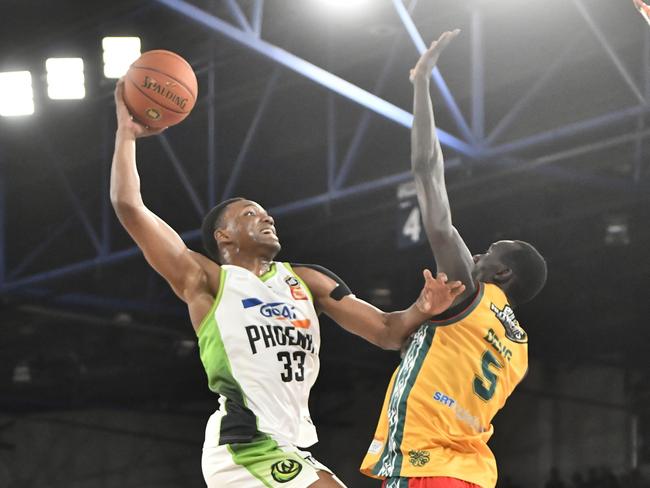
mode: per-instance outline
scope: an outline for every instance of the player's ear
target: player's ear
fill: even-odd
[[[514,275],[512,269],[505,267],[495,273],[494,278],[495,282],[500,284],[504,284],[508,282],[512,279]]]
[[[225,229],[221,228],[214,230],[213,236],[216,241],[220,244],[226,244],[232,242],[232,239],[230,233]]]

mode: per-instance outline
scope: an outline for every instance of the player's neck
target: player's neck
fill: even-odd
[[[233,259],[228,264],[235,265],[247,269],[257,276],[261,276],[270,271],[272,267],[273,260],[271,258],[258,256],[244,256],[240,255]]]

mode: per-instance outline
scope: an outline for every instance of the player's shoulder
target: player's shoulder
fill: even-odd
[[[323,281],[324,277],[331,276],[335,274],[325,267],[317,264],[305,263],[296,263],[292,262],[288,263],[293,272],[306,282],[310,288],[316,286]]]
[[[336,274],[327,268],[321,265],[309,263],[297,263],[292,262],[288,263],[293,270],[297,273],[299,272],[315,274],[316,273],[321,274],[332,277],[336,276]]]
[[[290,263],[291,267],[294,271],[307,285],[317,295],[324,294],[329,295],[335,287],[345,290],[349,293],[349,289],[342,278],[329,269],[321,265],[304,263]]]

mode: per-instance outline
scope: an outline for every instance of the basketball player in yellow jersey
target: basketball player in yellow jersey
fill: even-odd
[[[527,372],[527,336],[515,317],[513,307],[532,299],[542,288],[546,280],[546,263],[534,247],[522,241],[500,241],[491,245],[486,253],[473,257],[452,222],[444,178],[443,155],[436,135],[429,86],[429,77],[441,52],[459,31],[445,32],[422,56],[410,74],[414,89],[414,119],[412,131],[412,169],[426,233],[434,254],[438,271],[467,284],[466,289],[447,311],[428,320],[417,330],[390,382],[374,438],[360,468],[365,475],[384,479],[384,488],[494,488],[497,480],[496,462],[487,444],[493,432],[492,419]]]
[[[650,5],[648,5],[642,0],[633,0],[634,5],[648,23],[649,25],[650,23]]]

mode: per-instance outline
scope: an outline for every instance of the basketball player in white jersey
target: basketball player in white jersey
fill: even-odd
[[[144,127],[131,119],[123,100],[123,80],[116,86],[115,99],[118,125],[111,174],[111,200],[119,220],[143,252],[147,261],[170,285],[179,298],[187,304],[191,321],[198,338],[201,359],[206,370],[210,389],[219,394],[218,408],[208,421],[202,459],[203,473],[208,487],[340,488],[343,484],[324,466],[298,447],[307,447],[317,442],[316,430],[311,421],[308,408],[309,392],[318,374],[320,339],[318,313],[324,312],[344,328],[385,349],[399,349],[403,342],[424,320],[445,310],[465,288],[460,282],[447,283],[446,275],[439,275],[435,280],[427,269],[424,273],[425,284],[417,301],[406,310],[386,313],[355,297],[341,279],[323,267],[275,262],[274,258],[281,248],[271,216],[256,202],[240,198],[225,201],[209,212],[202,226],[204,245],[211,258],[189,250],[177,233],[145,206],[142,200],[136,162],[136,139],[161,132]]]

